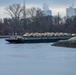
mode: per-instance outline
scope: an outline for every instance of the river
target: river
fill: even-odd
[[[51,46],[51,43],[43,43],[27,44],[9,44],[9,43],[4,40],[6,39],[0,39],[0,75],[76,75],[76,48],[71,48],[61,47],[57,47]]]

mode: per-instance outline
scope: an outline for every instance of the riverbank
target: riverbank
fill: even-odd
[[[68,40],[61,40],[52,44],[52,46],[56,46],[67,47],[76,48],[76,37],[74,37]]]

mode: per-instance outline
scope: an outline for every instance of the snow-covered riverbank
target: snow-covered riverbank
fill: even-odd
[[[52,44],[52,46],[56,46],[69,47],[76,48],[76,37],[73,37],[73,38],[66,40],[61,40]]]

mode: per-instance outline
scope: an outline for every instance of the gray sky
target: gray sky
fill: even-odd
[[[67,7],[71,6],[73,4],[75,5],[76,4],[76,0],[26,0],[27,7],[33,7],[33,6],[41,7],[41,9],[44,3],[46,2],[48,5],[50,10],[51,8],[53,15],[56,15],[58,12],[60,12],[60,14],[64,16],[65,15],[66,9]],[[12,4],[21,3],[22,4],[24,0],[0,0],[0,17],[8,16],[6,15],[4,9],[6,7]],[[76,7],[76,6],[75,7]]]
[[[64,6],[68,4],[75,3],[76,3],[76,0],[26,0],[26,3],[29,4],[39,4],[37,5],[42,4],[45,2],[49,3],[48,4],[53,6],[54,5],[59,5]],[[24,0],[0,0],[0,5],[7,5],[15,3],[23,3]]]

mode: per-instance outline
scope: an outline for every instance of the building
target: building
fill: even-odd
[[[69,17],[76,16],[76,8],[70,7],[66,9],[66,16]]]
[[[43,12],[44,16],[52,16],[52,12],[48,7],[46,3],[43,5]]]

